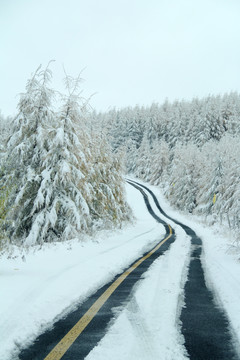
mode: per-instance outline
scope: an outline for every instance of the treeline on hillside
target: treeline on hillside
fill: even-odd
[[[223,96],[211,96],[201,99],[194,99],[190,101],[177,101],[173,103],[166,101],[163,105],[153,104],[149,107],[130,107],[119,110],[114,109],[105,114],[95,114],[96,121],[106,127],[114,150],[125,149],[126,155],[127,171],[144,180],[156,185],[161,185],[171,203],[179,209],[192,213],[205,215],[212,221],[221,221],[225,219],[234,230],[238,233],[240,225],[240,140],[240,95],[236,93],[230,93]]]
[[[21,94],[18,109],[18,113],[11,123],[9,119],[0,118],[1,135],[0,174],[0,251],[8,243],[23,245],[41,244],[45,242],[67,240],[85,233],[92,233],[95,229],[121,226],[122,222],[130,218],[130,211],[125,199],[122,175],[122,163],[119,156],[113,154],[104,133],[98,134],[89,124],[89,118],[86,114],[86,103],[79,94],[78,88],[80,80],[66,76],[65,80],[67,95],[61,95],[61,104],[58,110],[54,109],[56,92],[50,88],[52,74],[48,67],[44,70],[38,68],[34,75],[27,83],[25,93]]]

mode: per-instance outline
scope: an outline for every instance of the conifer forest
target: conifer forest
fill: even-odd
[[[52,74],[50,68],[42,69],[40,66],[28,81],[25,90],[20,96],[17,115],[13,118],[0,116],[0,231],[1,251],[5,251],[11,245],[30,246],[46,242],[63,241],[86,234],[92,234],[99,229],[121,227],[124,222],[132,221],[132,214],[125,197],[124,177],[128,174],[160,187],[171,204],[183,212],[202,216],[208,224],[225,223],[231,229],[235,240],[239,240],[240,216],[240,95],[236,92],[215,96],[211,95],[201,99],[195,98],[190,101],[180,100],[171,103],[167,100],[162,104],[154,103],[150,106],[139,106],[114,109],[104,113],[97,113],[81,95],[81,78],[74,79],[67,75],[65,78],[66,94],[60,94],[51,87]]]
[[[161,187],[171,204],[178,209],[188,213],[203,215],[208,224],[226,222],[235,235],[236,239],[239,238],[240,217],[240,115],[240,97],[238,93],[234,92],[220,96],[209,96],[201,99],[195,98],[190,101],[176,101],[170,104],[167,100],[162,104],[153,103],[150,107],[135,106],[118,110],[113,109],[107,113],[95,115],[97,122],[102,123],[102,127],[107,129],[109,138],[114,152],[123,151],[126,155],[126,171],[141,179]]]

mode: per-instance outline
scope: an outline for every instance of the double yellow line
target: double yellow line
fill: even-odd
[[[127,277],[130,273],[136,269],[139,265],[147,259],[159,249],[172,235],[172,229],[170,225],[168,225],[169,229],[169,235],[164,239],[148,253],[148,254],[141,258],[115,280],[108,288],[95,302],[89,309],[73,327],[62,339],[52,350],[45,358],[44,360],[60,360],[70,347],[91,321],[110,296]]]

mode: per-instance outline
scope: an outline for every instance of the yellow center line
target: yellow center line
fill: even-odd
[[[89,309],[73,327],[52,350],[43,360],[60,360],[70,347],[73,343],[83,331],[107,300],[111,295],[133,270],[134,270],[144,261],[148,258],[154,253],[171,237],[172,233],[172,229],[170,225],[168,225],[170,231],[169,235],[156,246],[146,255],[140,259],[121,275],[111,284],[108,288],[95,302]]]

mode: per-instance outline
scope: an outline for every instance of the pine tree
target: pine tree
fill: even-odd
[[[220,185],[221,193],[221,197],[216,201],[215,208],[215,212],[223,218],[227,216],[231,219],[232,226],[236,227],[240,227],[240,205],[239,201],[240,189],[239,185],[240,173],[240,161],[238,155],[240,151],[240,147],[239,138],[228,135],[225,135],[221,140],[218,145],[219,149],[219,153],[221,153],[222,159],[223,174]]]
[[[223,173],[222,158],[218,156],[219,157],[212,156],[212,158],[208,160],[208,165],[205,160],[205,173],[202,179],[201,189],[198,195],[198,201],[200,205],[198,211],[203,214],[208,215],[216,212],[216,208],[218,203],[222,202],[222,183]],[[209,143],[207,148],[210,149]],[[217,203],[214,202],[217,200]],[[214,147],[213,143],[212,144]]]
[[[199,153],[197,147],[193,144],[188,144],[187,146],[177,145],[175,149],[170,178],[170,182],[168,190],[166,194],[172,203],[178,208],[192,213],[197,205],[197,196],[199,184],[197,182],[199,170],[197,166],[198,161],[197,161]]]
[[[80,78],[75,80],[68,77],[66,79],[68,94],[64,99],[64,103],[61,110],[55,115],[54,126],[49,133],[47,154],[43,160],[40,174],[41,182],[39,187],[36,201],[32,210],[32,214],[36,213],[38,214],[33,225],[33,229],[28,236],[27,241],[36,242],[41,242],[55,240],[59,240],[63,241],[76,236],[81,232],[87,232],[91,224],[88,205],[88,186],[86,182],[87,163],[82,145],[76,132],[77,123],[81,117],[81,108],[80,97],[76,93]]]
[[[122,222],[130,219],[131,213],[125,199],[125,193],[122,176],[123,172],[122,154],[115,153],[112,153],[110,146],[106,140],[106,135],[103,130],[102,134],[93,133],[90,139],[89,150],[90,148],[89,157],[89,165],[88,180],[90,187],[91,200],[89,204],[90,212],[93,218],[95,228],[108,228],[114,226],[121,226]]]
[[[4,186],[11,189],[8,202],[9,210],[8,215],[11,226],[7,228],[12,241],[23,240],[33,229],[36,234],[36,219],[37,215],[32,211],[38,204],[42,200],[37,196],[39,187],[41,183],[41,174],[42,160],[46,157],[48,144],[47,143],[49,128],[53,121],[53,114],[51,110],[51,99],[53,95],[53,91],[47,86],[51,78],[51,73],[48,67],[44,71],[39,68],[28,82],[26,88],[26,93],[21,95],[19,106],[19,112],[14,121],[13,133],[8,142],[7,155],[4,161],[3,167],[4,171]],[[43,223],[43,219],[38,219],[38,221]]]
[[[151,152],[150,145],[148,139],[148,134],[145,134],[142,141],[140,146],[137,152],[136,166],[135,175],[140,178],[144,180],[149,181],[150,179],[149,175],[150,177],[151,157]]]
[[[145,135],[147,138],[149,145],[151,149],[153,148],[153,144],[157,138],[157,130],[155,120],[155,115],[153,111],[154,110],[152,107],[150,112],[149,110],[149,118],[146,119],[145,128]]]
[[[7,140],[10,134],[12,122],[12,118],[8,116],[8,117],[5,118],[1,113],[1,110],[0,113],[0,164],[2,159],[6,151],[6,146]]]
[[[7,204],[9,196],[9,188],[6,188],[2,181],[2,171],[0,167],[0,255],[2,251],[4,251],[6,245],[8,241],[8,238],[6,234],[6,217],[8,212],[7,208]]]
[[[153,145],[152,155],[151,160],[151,183],[155,185],[159,185],[163,183],[165,179],[164,174],[167,170],[168,164],[169,166],[170,159],[169,155],[170,153],[168,144],[163,140],[161,141],[155,141]]]
[[[125,147],[126,152],[127,170],[136,175],[155,184],[160,184],[165,180],[168,187],[167,194],[172,203],[182,210],[208,215],[212,218],[228,213],[233,218],[237,216],[239,209],[239,201],[236,195],[239,191],[239,179],[238,170],[239,162],[234,155],[240,152],[235,142],[239,142],[240,126],[240,94],[232,93],[222,96],[211,96],[201,99],[196,98],[191,101],[176,101],[172,103],[165,101],[163,105],[153,104],[149,108],[138,107],[118,110],[111,120],[111,134],[114,134],[114,149]],[[101,114],[102,118],[108,118],[109,114]],[[235,223],[239,223],[236,219]]]

